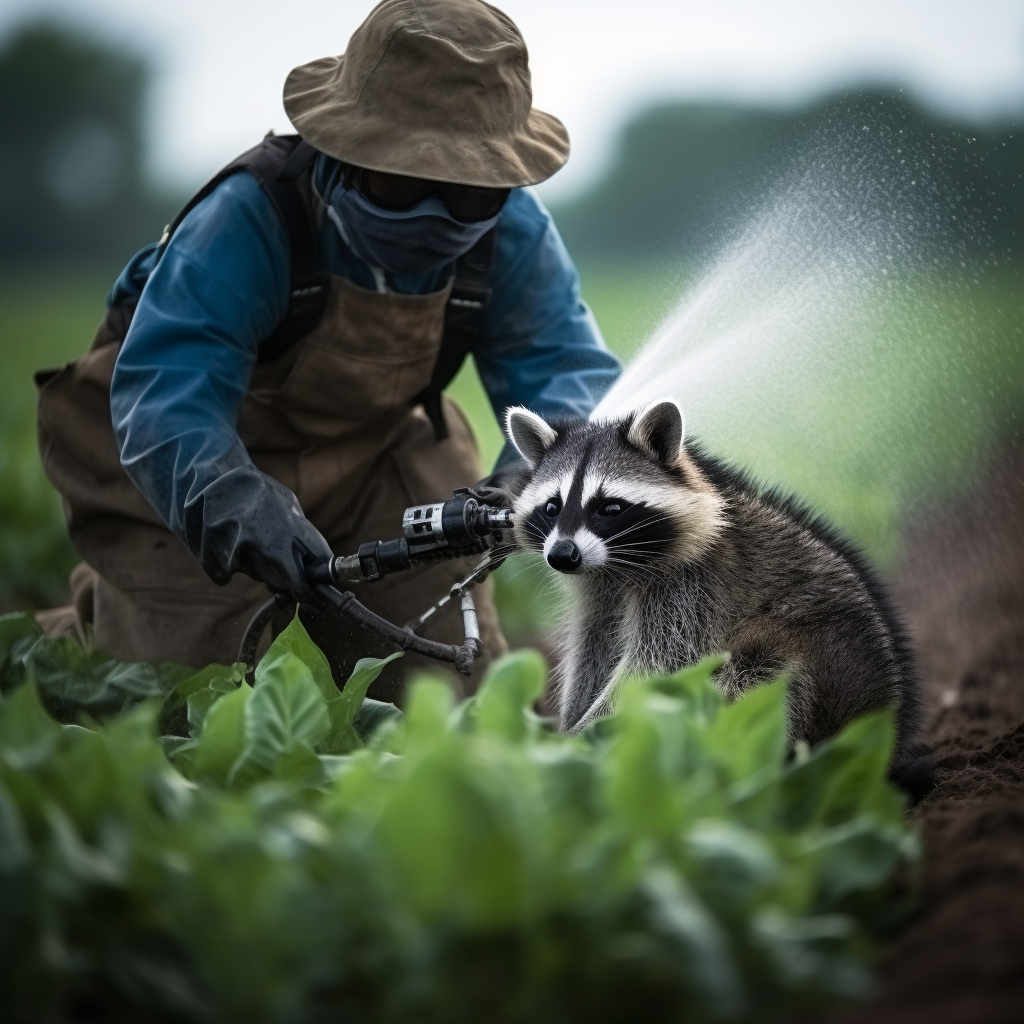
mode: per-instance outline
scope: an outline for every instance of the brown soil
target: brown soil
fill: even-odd
[[[838,1016],[844,1024],[1020,1024],[1024,1019],[1024,455],[1003,459],[980,490],[958,507],[914,523],[908,531],[905,561],[897,577],[896,594],[919,651],[926,698],[926,739],[934,750],[937,785],[912,813],[921,830],[924,849],[918,912],[886,951],[880,963],[880,989],[874,1001]]]

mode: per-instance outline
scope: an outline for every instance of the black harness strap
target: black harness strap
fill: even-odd
[[[494,254],[495,229],[491,228],[470,250],[456,261],[455,278],[447,305],[443,338],[430,383],[414,400],[414,404],[421,403],[433,426],[436,439],[440,441],[449,436],[442,403],[442,393],[459,372],[466,358],[478,345],[483,336],[487,308],[492,294],[490,280]]]
[[[299,179],[310,167],[317,153],[316,149],[296,135],[277,136],[269,135],[257,145],[226,165],[194,194],[165,229],[160,245],[165,245],[187,214],[226,179],[243,170],[251,173],[271,200],[288,235],[291,250],[290,295],[287,312],[275,330],[259,347],[258,362],[267,362],[279,356],[292,344],[315,327],[323,314],[328,294],[328,274],[319,269],[317,232],[312,213],[298,183]]]
[[[329,275],[319,267],[319,248],[316,225],[311,207],[298,182],[303,173],[310,167],[317,153],[311,145],[295,136],[298,141],[279,173],[261,178],[261,167],[250,168],[272,199],[285,225],[291,244],[291,276],[289,305],[285,316],[275,330],[259,347],[258,362],[266,362],[275,359],[318,324],[325,310],[329,292]]]

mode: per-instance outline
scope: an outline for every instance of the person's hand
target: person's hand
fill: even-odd
[[[307,576],[309,569],[334,557],[327,542],[304,515],[294,494],[283,485],[249,465],[236,467],[219,477],[193,500],[186,503],[186,542],[209,576],[218,584],[226,584],[235,572],[241,572],[266,584],[272,592],[287,594],[297,602],[316,602],[315,591]]]
[[[496,471],[479,481],[467,490],[479,503],[497,507],[511,507],[515,498],[525,485],[529,470],[525,462],[518,460]]]

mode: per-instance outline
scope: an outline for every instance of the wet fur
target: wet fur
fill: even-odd
[[[672,414],[657,412],[638,434],[635,425],[642,412],[608,425],[579,421],[556,424],[528,455],[535,467],[515,506],[520,544],[545,552],[552,535],[604,533],[603,543],[589,542],[592,563],[584,571],[565,576],[571,603],[561,632],[558,683],[561,729],[575,732],[608,709],[617,683],[626,673],[672,671],[722,650],[731,654],[715,680],[729,699],[784,672],[790,677],[787,704],[790,739],[818,743],[859,715],[891,705],[896,711],[897,741],[891,774],[917,797],[927,789],[931,778],[914,743],[919,717],[919,686],[908,642],[880,584],[859,553],[828,524],[794,499],[756,485],[750,478],[705,452],[698,444],[673,433]],[[646,498],[644,506],[627,510],[634,521],[610,532],[593,509],[608,498]],[[542,509],[556,489],[565,503],[554,522]]]

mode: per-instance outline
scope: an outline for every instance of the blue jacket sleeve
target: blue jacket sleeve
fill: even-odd
[[[483,343],[474,357],[498,421],[503,425],[505,409],[519,403],[548,418],[586,417],[620,374],[620,362],[607,350],[593,316],[580,297],[578,274],[547,211],[530,191],[516,189],[509,198],[498,229],[491,298]],[[517,457],[508,444],[498,460],[499,468]]]
[[[237,433],[236,424],[260,343],[284,316],[288,302],[289,242],[268,197],[250,175],[241,172],[224,181],[184,219],[146,281],[114,371],[111,392],[111,413],[124,469],[169,527],[195,551],[195,536],[186,528],[185,511],[209,484],[230,470],[256,471]]]

